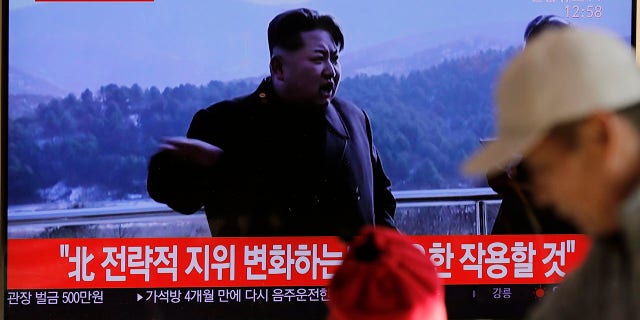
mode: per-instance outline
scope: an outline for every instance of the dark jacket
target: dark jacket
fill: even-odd
[[[212,235],[217,236],[300,235],[338,235],[347,239],[356,234],[360,227],[366,224],[375,224],[394,227],[395,200],[389,190],[390,182],[383,171],[377,151],[373,145],[370,125],[366,114],[354,105],[336,98],[325,108],[314,108],[310,106],[289,106],[279,103],[268,77],[263,81],[255,92],[247,96],[215,104],[195,113],[186,137],[203,140],[224,150],[224,155],[214,168],[202,168],[181,160],[166,152],[155,154],[150,161],[147,187],[151,197],[181,213],[193,213],[204,205]]]
[[[534,320],[550,320],[561,319],[565,320],[640,319],[640,186],[636,186],[634,191],[623,201],[620,212],[609,212],[605,214],[617,214],[619,218],[620,232],[602,237],[591,237],[591,246],[588,253],[579,267],[570,273],[553,293],[546,295],[539,305],[531,311],[526,319]]]

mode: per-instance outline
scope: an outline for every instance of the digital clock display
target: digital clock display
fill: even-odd
[[[565,8],[565,14],[567,18],[601,18],[604,13],[602,5],[568,5]]]

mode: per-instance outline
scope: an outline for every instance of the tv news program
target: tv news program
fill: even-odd
[[[320,319],[328,298],[326,287],[348,249],[338,237],[310,236],[282,237],[212,237],[204,210],[186,216],[150,199],[146,189],[147,163],[164,136],[185,136],[193,113],[214,103],[250,93],[269,72],[269,50],[265,33],[271,18],[286,10],[303,7],[334,16],[345,36],[345,47],[341,53],[342,79],[337,96],[356,103],[370,117],[374,140],[397,203],[395,223],[433,263],[444,286],[449,319],[510,319],[523,317],[526,311],[551,293],[582,260],[590,248],[588,238],[580,234],[534,234],[490,235],[502,200],[482,178],[463,176],[458,166],[486,139],[495,135],[493,89],[505,63],[523,49],[525,26],[538,15],[555,15],[574,25],[607,29],[634,46],[637,40],[636,0],[542,0],[422,1],[258,0],[204,1],[195,0],[101,1],[10,0],[2,2],[2,158],[2,199],[3,315],[4,319],[176,319]]]

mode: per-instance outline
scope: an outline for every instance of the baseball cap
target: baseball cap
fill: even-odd
[[[382,227],[365,226],[357,236],[351,241],[349,250],[342,264],[336,271],[328,287],[329,299],[328,303],[329,319],[334,320],[415,320],[446,319],[443,289],[434,266],[426,255],[416,248],[406,236],[393,229]]]
[[[497,114],[497,139],[479,150],[467,160],[463,166],[463,171],[468,174],[490,174],[502,169],[519,156],[524,156],[557,125],[580,119],[599,111],[614,111],[629,107],[640,100],[640,72],[636,65],[634,50],[618,37],[606,31],[573,27],[550,30],[533,39],[521,53],[510,62],[500,77],[496,94]]]

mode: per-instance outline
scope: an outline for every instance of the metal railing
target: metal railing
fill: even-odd
[[[487,216],[487,204],[491,203],[496,204],[501,201],[501,197],[491,188],[470,188],[466,189],[447,189],[396,191],[394,194],[399,208],[409,207],[441,206],[463,204],[473,204],[475,209],[476,229],[475,234],[487,234],[490,230],[491,226],[489,226]]]
[[[9,207],[8,218],[9,227],[24,226],[60,226],[114,223],[126,223],[152,221],[156,222],[163,219],[187,219],[191,218],[202,219],[203,211],[190,216],[176,215],[173,210],[162,204],[148,200],[124,204],[119,203],[105,207],[87,208],[36,210],[34,206],[19,206]],[[466,189],[413,190],[393,192],[399,208],[469,204],[475,204],[476,234],[487,234],[487,226],[486,203],[499,201],[500,197],[491,188],[471,188]]]
[[[475,201],[498,200],[500,199],[499,195],[490,188],[469,188],[465,189],[445,189],[423,190],[395,191],[393,192],[394,196],[399,204],[420,202],[459,201]]]

